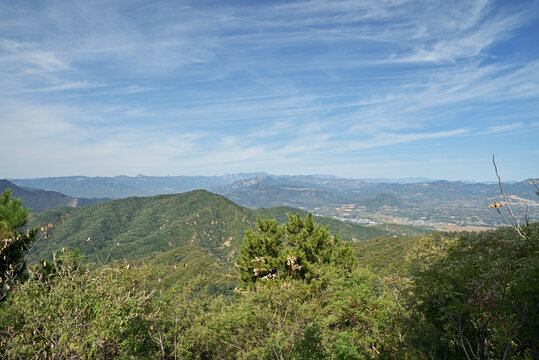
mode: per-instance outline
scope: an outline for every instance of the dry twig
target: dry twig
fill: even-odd
[[[504,200],[507,207],[508,212],[515,222],[513,223],[507,220],[503,214],[499,209],[505,205],[496,201],[488,207],[494,207],[498,213],[499,213],[506,223],[514,229],[521,237],[525,238],[519,219],[514,214],[512,210],[507,197],[502,187],[501,181],[495,161],[494,154],[493,155],[492,160],[497,178],[498,178],[498,183],[501,194]]]

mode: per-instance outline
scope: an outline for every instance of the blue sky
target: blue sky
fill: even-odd
[[[539,1],[420,1],[392,0],[338,1],[334,0],[288,1],[23,1],[0,0],[0,132],[2,136],[0,178],[82,175],[217,175],[227,173],[261,171],[277,174],[328,174],[358,178],[380,177],[397,178],[422,176],[437,179],[495,180],[490,156],[495,153],[503,179],[518,180],[539,175]]]

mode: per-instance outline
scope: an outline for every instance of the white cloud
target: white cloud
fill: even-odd
[[[20,42],[8,39],[0,39],[0,48],[2,51],[0,58],[0,64],[3,64],[5,70],[14,68],[16,66],[24,68],[24,74],[38,75],[63,71],[70,69],[69,63],[52,52],[41,50],[31,43],[25,42]]]
[[[411,0],[357,1],[316,0],[281,3],[253,3],[246,6],[218,3],[207,6],[174,2],[154,3],[97,2],[79,1],[52,1],[44,3],[38,12],[31,4],[0,5],[2,37],[0,41],[0,129],[11,134],[10,146],[25,142],[33,144],[10,161],[9,169],[31,168],[36,158],[36,174],[96,173],[171,173],[179,167],[206,172],[253,166],[291,167],[309,164],[324,174],[317,161],[322,158],[330,166],[345,157],[390,149],[400,144],[420,144],[430,139],[449,140],[473,135],[482,136],[522,131],[539,115],[533,99],[539,95],[539,62],[530,51],[531,60],[508,56],[498,60],[489,52],[533,19],[517,5],[505,8],[489,1],[428,2]],[[489,108],[511,107],[519,116],[505,120]]]
[[[405,143],[425,140],[445,138],[469,133],[471,129],[464,128],[452,130],[420,133],[380,133],[368,140],[360,141],[350,142],[347,150],[358,150],[371,148],[373,147],[388,146]]]
[[[466,27],[463,31],[457,31],[453,36],[437,41],[430,45],[419,45],[415,53],[410,56],[406,56],[402,58],[394,58],[389,61],[410,62],[439,62],[448,61],[452,62],[462,58],[471,58],[483,54],[484,50],[496,43],[504,40],[511,36],[511,32],[525,22],[523,14],[517,14],[510,16],[503,15],[490,18],[474,27],[470,28]]]
[[[516,123],[502,125],[490,126],[485,129],[485,130],[480,132],[481,135],[485,135],[499,133],[505,133],[517,130],[521,130],[525,127],[523,123],[518,122],[514,122]]]

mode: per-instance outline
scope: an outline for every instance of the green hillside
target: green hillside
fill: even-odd
[[[392,274],[399,274],[404,275],[407,271],[407,265],[406,258],[415,247],[422,241],[428,238],[434,238],[443,236],[443,233],[432,233],[426,235],[409,238],[387,238],[383,237],[371,239],[363,242],[359,242],[352,245],[356,256],[360,265],[368,267],[375,273],[380,276]]]
[[[380,224],[372,225],[371,227],[381,230],[387,233],[391,233],[394,236],[406,238],[414,237],[426,234],[433,232],[433,229],[425,227],[413,226],[400,224],[390,223],[384,223]]]
[[[78,248],[84,253],[99,257],[103,262],[110,253],[109,261],[113,259],[151,259],[155,256],[176,248],[189,245],[197,245],[207,250],[212,256],[225,261],[229,253],[228,248],[237,247],[245,229],[253,224],[252,214],[247,210],[222,197],[203,191],[194,191],[176,195],[161,195],[153,197],[133,197],[78,209],[60,208],[33,214],[30,220],[31,224],[45,224],[50,222],[55,225],[49,237],[41,241],[33,258],[49,255],[51,251],[56,250],[60,247]]]
[[[42,225],[50,223],[54,225],[47,237],[41,240],[28,259],[31,263],[52,257],[53,252],[58,251],[65,247],[71,249],[79,249],[89,261],[109,262],[119,260],[152,262],[176,271],[169,276],[177,283],[179,278],[188,278],[195,274],[202,272],[220,274],[230,273],[233,269],[233,263],[245,230],[254,227],[258,216],[266,216],[277,219],[281,223],[287,221],[287,213],[299,213],[304,217],[307,213],[301,210],[285,207],[253,210],[240,206],[221,196],[202,190],[198,190],[187,193],[146,197],[133,197],[80,208],[59,208],[31,214],[30,225]],[[344,241],[355,242],[383,236],[391,237],[395,232],[375,227],[369,227],[346,223],[330,218],[316,217],[315,221],[324,226],[329,226],[331,234],[339,234]]]
[[[515,233],[510,227],[503,227],[494,230],[490,230],[477,233],[461,232],[433,232],[413,237],[385,237],[373,238],[365,241],[353,243],[352,246],[355,254],[361,266],[369,267],[373,272],[379,276],[394,274],[405,276],[409,275],[409,266],[408,259],[417,256],[418,245],[427,243],[438,244],[448,239],[456,239],[460,237],[469,236],[481,237],[496,236],[506,239],[514,237]],[[539,223],[534,223],[529,226],[536,231],[539,229]],[[388,224],[389,228],[395,224]]]

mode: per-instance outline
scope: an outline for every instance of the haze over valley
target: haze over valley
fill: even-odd
[[[108,177],[67,177],[24,179],[11,179],[12,183],[19,186],[57,192],[81,199],[79,205],[134,196],[148,196],[160,194],[171,194],[201,189],[223,195],[236,203],[250,208],[291,207],[310,211],[317,215],[331,217],[351,223],[369,224],[393,223],[428,227],[432,229],[458,229],[473,226],[489,228],[507,225],[497,213],[488,207],[493,201],[502,199],[498,183],[491,184],[426,180],[419,182],[374,182],[370,180],[348,179],[331,176],[315,176],[253,174],[245,173],[210,177],[202,176],[178,176],[156,177],[139,175],[135,177],[124,176]],[[501,184],[515,210],[524,214],[527,206],[529,221],[536,221],[539,217],[535,188],[528,180]],[[51,203],[49,208],[64,205],[68,203]],[[35,206],[33,210],[42,210]]]

